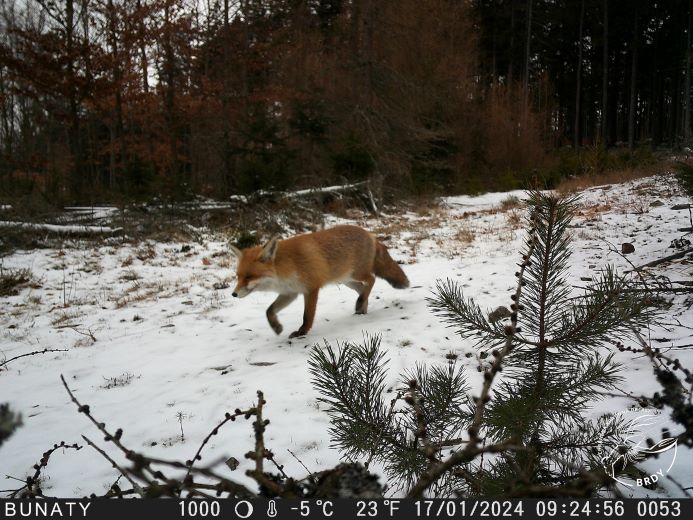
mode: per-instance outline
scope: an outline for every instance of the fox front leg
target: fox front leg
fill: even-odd
[[[347,283],[347,286],[356,291],[359,295],[355,305],[355,314],[367,314],[368,306],[368,299],[373,286],[375,282],[375,277],[371,274],[364,275],[362,280]]]
[[[304,310],[303,322],[300,328],[296,331],[290,334],[289,338],[305,336],[312,327],[315,315],[319,290],[315,290],[308,293],[304,294],[304,301],[305,305]]]
[[[268,308],[266,314],[269,324],[277,335],[281,334],[283,328],[277,317],[277,313],[283,309],[296,299],[297,294],[280,294]]]

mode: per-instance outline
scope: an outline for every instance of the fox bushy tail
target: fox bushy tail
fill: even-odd
[[[391,257],[386,247],[382,244],[378,242],[376,246],[376,251],[374,265],[374,271],[375,275],[386,280],[393,288],[402,289],[409,287],[409,280],[401,268]]]

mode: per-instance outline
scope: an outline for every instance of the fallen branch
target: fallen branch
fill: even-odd
[[[65,449],[73,449],[79,451],[83,447],[76,444],[66,444],[63,440],[58,444],[54,444],[52,448],[44,452],[38,463],[33,466],[35,471],[33,475],[26,478],[24,486],[18,489],[10,491],[9,498],[15,498],[19,494],[25,491],[26,495],[30,497],[39,497],[44,496],[40,486],[40,479],[42,469],[47,466],[51,456],[54,452],[62,448]]]
[[[44,349],[40,351],[36,351],[16,356],[12,358],[6,360],[0,363],[0,369],[6,365],[12,361],[20,358],[35,355],[42,354],[50,352],[66,352],[68,349]]]
[[[231,496],[247,498],[254,497],[254,493],[241,484],[229,480],[205,468],[193,468],[180,462],[157,459],[149,457],[128,448],[120,441],[124,432],[120,428],[113,434],[107,430],[105,423],[97,421],[91,413],[89,405],[83,404],[76,398],[61,374],[61,380],[73,403],[77,406],[78,412],[83,413],[104,435],[104,441],[114,443],[129,461],[133,464],[132,468],[117,467],[125,477],[129,476],[144,481],[146,485],[142,489],[147,497],[170,496],[179,497],[182,490],[187,490],[190,495],[196,495],[208,498],[212,498],[207,494],[198,489],[213,489],[219,493],[226,492]],[[196,483],[189,477],[182,481],[166,477],[160,469],[155,469],[153,465],[166,466],[178,469],[185,469],[197,474],[212,478],[217,482],[213,485]],[[113,465],[113,459],[106,457],[109,462]],[[98,450],[103,456],[105,451]]]
[[[86,337],[88,337],[95,343],[97,340],[93,332],[90,328],[87,328],[87,332],[85,332],[77,328],[77,325],[69,325],[69,324],[65,326],[65,327],[69,328],[75,332]]]
[[[252,409],[243,411],[237,408],[234,413],[235,414],[226,413],[224,418],[205,438],[192,459],[185,462],[189,467],[184,479],[185,480],[189,477],[194,465],[196,461],[201,460],[201,453],[206,444],[209,442],[212,436],[217,435],[220,428],[230,421],[235,421],[236,417],[245,416],[248,418],[254,413]]]
[[[659,265],[668,261],[684,257],[685,256],[690,253],[693,253],[693,248],[688,248],[688,249],[650,262],[637,267],[633,270],[624,272],[627,273],[635,271],[639,271],[645,268],[652,267]]]
[[[92,493],[89,498],[120,498],[131,495],[152,498],[164,496],[182,498],[185,491],[188,499],[195,496],[210,499],[227,494],[229,498],[281,497],[286,498],[309,497],[332,498],[343,497],[345,492],[355,497],[373,497],[373,492],[382,497],[382,488],[360,464],[341,464],[334,468],[317,474],[307,482],[302,483],[287,476],[274,459],[272,452],[267,449],[264,438],[265,429],[270,422],[263,417],[263,408],[266,402],[262,393],[258,391],[258,400],[256,404],[244,411],[236,409],[235,414],[226,414],[225,419],[207,436],[198,450],[193,461],[164,460],[147,456],[126,447],[122,442],[123,430],[119,429],[112,434],[104,423],[98,421],[92,414],[89,405],[79,401],[61,375],[62,384],[79,412],[85,415],[104,436],[104,441],[113,443],[132,465],[120,464],[88,438],[83,436],[86,443],[92,447],[116,469],[120,474],[107,492],[99,497]],[[260,485],[259,495],[247,487],[226,478],[211,469],[225,461],[225,457],[211,463],[206,467],[193,467],[194,462],[211,437],[226,422],[243,415],[246,420],[254,416],[255,449],[247,453],[245,457],[255,461],[255,468],[246,472]],[[19,495],[28,497],[57,498],[44,495],[40,487],[42,468],[47,465],[52,453],[61,448],[82,449],[77,444],[69,445],[62,442],[44,453],[39,463],[33,466],[35,474],[24,479],[6,476],[22,484],[20,489],[0,490],[0,493],[10,493],[10,499]],[[184,478],[167,478],[158,467],[163,467],[187,472]],[[280,471],[279,475],[266,472],[263,463],[264,458],[270,460]],[[120,488],[119,481],[123,476],[133,487],[125,490]],[[194,482],[193,475],[205,477],[207,482]],[[370,488],[362,490],[363,482],[368,482]]]
[[[265,420],[262,415],[263,407],[266,402],[262,391],[257,391],[257,404],[253,411],[255,418],[253,425],[255,433],[255,450],[247,452],[245,457],[255,461],[255,470],[246,470],[246,475],[250,476],[274,495],[278,496],[282,496],[284,490],[282,486],[269,478],[265,473],[263,464],[264,460],[267,456],[268,450],[266,450],[264,442],[264,432],[266,427],[269,423],[269,420]]]
[[[84,435],[81,437],[93,448],[111,463],[113,468],[119,471],[119,473],[123,476],[130,482],[133,487],[133,490],[143,498],[145,497],[145,494],[141,487],[127,474],[126,470],[122,468],[103,450],[97,446],[88,438]],[[110,487],[113,489],[113,486]]]
[[[313,476],[315,472],[310,471],[306,466],[301,459],[296,456],[296,454],[289,449],[287,447],[287,450],[299,463],[304,469],[308,474],[308,476]]]

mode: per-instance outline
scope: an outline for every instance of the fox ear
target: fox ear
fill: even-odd
[[[234,255],[239,259],[242,257],[242,251],[231,243],[229,243],[229,248],[230,252]]]
[[[270,262],[274,260],[276,254],[277,246],[279,239],[278,235],[273,235],[269,240],[263,247],[261,251],[260,257],[261,261],[266,262]]]

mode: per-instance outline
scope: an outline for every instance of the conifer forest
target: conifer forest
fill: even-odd
[[[576,154],[590,148],[600,164],[609,163],[602,150],[624,150],[620,162],[643,161],[657,148],[681,146],[690,137],[691,37],[693,7],[688,0],[647,1],[643,0],[232,0],[1,0],[0,9],[0,193],[10,197],[34,192],[61,203],[117,202],[159,196],[181,199],[197,194],[219,197],[262,189],[288,189],[367,179],[404,194],[462,192],[555,185],[561,178],[589,169]]]

